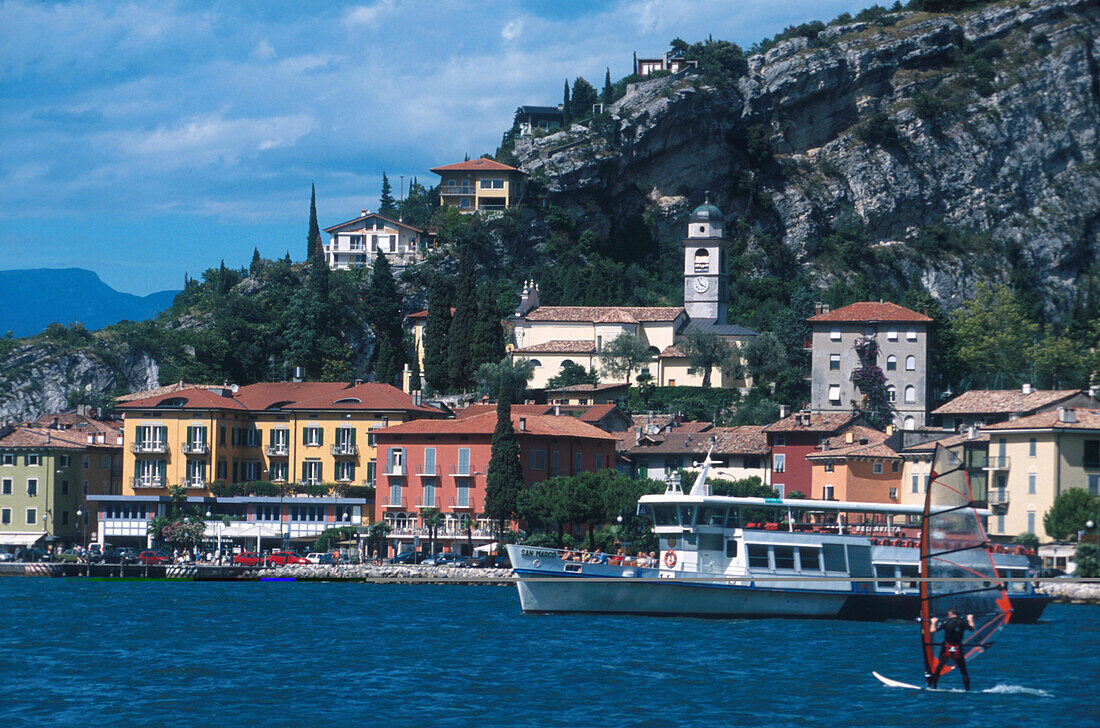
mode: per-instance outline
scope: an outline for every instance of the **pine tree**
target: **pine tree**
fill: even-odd
[[[449,376],[448,347],[448,338],[452,320],[450,295],[450,288],[446,280],[441,276],[436,276],[430,283],[428,295],[428,313],[422,338],[424,350],[424,374],[429,384],[436,392],[445,393],[451,391],[451,381]]]
[[[602,93],[602,102],[606,109],[613,101],[613,88],[610,75],[609,66],[605,73],[605,82]]]
[[[254,246],[254,251],[250,265],[249,271],[251,276],[256,276],[260,271],[262,267],[262,260],[257,248]]]
[[[395,217],[397,212],[397,208],[395,200],[392,194],[392,187],[385,172],[383,172],[379,214],[388,217]]]
[[[516,517],[519,494],[523,486],[523,473],[518,445],[512,425],[511,416],[511,404],[507,387],[501,386],[497,396],[497,422],[491,441],[491,453],[487,476],[485,499],[485,511],[489,518],[497,522],[499,535],[498,543],[503,543],[508,522]]]
[[[323,249],[321,236],[317,218],[315,185],[311,184],[311,198],[309,218],[309,230],[307,238],[307,254],[306,261],[316,256],[323,259]]]
[[[476,272],[471,251],[464,248],[460,255],[455,305],[455,309],[447,340],[448,358],[448,378],[453,389],[464,391],[473,381],[474,368],[472,364],[472,346],[477,317]]]
[[[484,285],[478,296],[478,313],[472,345],[472,355],[471,368],[476,371],[479,366],[484,363],[498,363],[505,355],[503,331],[500,315],[490,286]]]
[[[570,98],[570,89],[568,79],[566,79],[564,83],[564,91],[562,112],[563,122],[562,120],[563,127],[569,127],[572,119],[572,112]]]
[[[595,88],[587,80],[582,77],[578,77],[574,82],[572,90],[571,107],[571,118],[579,120],[588,118],[592,115],[593,106],[597,101],[598,97]]]
[[[410,391],[418,391],[422,389],[420,362],[420,352],[419,345],[413,341],[411,356],[411,366]]]
[[[405,353],[401,317],[402,300],[393,277],[391,266],[383,253],[378,251],[372,270],[365,308],[366,319],[376,337],[375,381],[393,384],[401,373],[405,362]]]

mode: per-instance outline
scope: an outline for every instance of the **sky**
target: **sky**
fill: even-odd
[[[658,55],[676,36],[693,43],[709,35],[746,47],[791,25],[857,11],[873,0],[491,0],[379,0],[370,3],[237,2],[36,2],[0,0],[0,238],[0,269],[80,267],[92,270],[115,289],[140,295],[182,287],[185,272],[194,277],[223,260],[231,267],[246,266],[255,247],[266,258],[304,256],[311,182],[316,184],[319,223],[323,229],[377,207],[383,171],[398,194],[414,177],[429,187],[439,181],[429,168],[494,151],[519,105],[560,103],[564,80],[583,76],[599,89],[607,67],[615,81],[630,72],[632,54]]]

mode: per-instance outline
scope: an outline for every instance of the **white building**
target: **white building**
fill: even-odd
[[[326,261],[330,269],[346,269],[363,266],[370,267],[380,250],[395,269],[401,269],[425,253],[429,246],[429,235],[426,231],[363,209],[359,217],[326,229],[331,241],[323,246]]]

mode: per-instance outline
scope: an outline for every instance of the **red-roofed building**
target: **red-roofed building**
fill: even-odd
[[[435,167],[430,170],[441,177],[439,189],[441,203],[457,207],[461,212],[470,213],[479,211],[502,210],[518,203],[523,197],[526,177],[525,172],[485,157],[462,162]]]
[[[889,302],[859,302],[831,311],[824,304],[818,304],[816,314],[807,320],[812,327],[811,354],[811,411],[821,413],[850,411],[861,406],[863,396],[853,381],[852,374],[861,366],[855,346],[866,338],[875,339],[879,350],[877,365],[884,374],[888,391],[897,412],[895,426],[911,430],[925,427],[927,417],[929,356],[929,329],[932,318]]]
[[[815,451],[805,455],[812,469],[812,489],[806,492],[811,499],[888,503],[898,504],[901,497],[902,457],[891,445],[891,437],[880,431],[860,425],[851,425],[836,435],[822,440]]]
[[[383,520],[393,528],[388,538],[393,552],[410,551],[418,540],[427,549],[427,532],[420,517],[425,508],[436,508],[446,520],[436,549],[469,554],[471,547],[486,543],[491,537],[489,524],[480,516],[484,511],[486,479],[491,452],[491,437],[497,421],[495,411],[449,420],[419,420],[389,427],[375,432],[381,465],[374,507],[374,520]],[[580,472],[614,467],[616,437],[574,417],[549,414],[526,414],[521,407],[513,407],[512,422],[520,453],[526,484],[561,475],[572,475]],[[468,518],[473,524],[469,537],[462,523]]]
[[[359,217],[324,229],[330,236],[330,241],[322,247],[326,261],[330,269],[346,269],[364,266],[370,267],[380,251],[397,272],[420,258],[431,247],[432,237],[429,232],[364,209]]]
[[[847,413],[823,413],[797,412],[763,428],[771,458],[771,483],[782,497],[796,490],[809,496],[813,486],[812,470],[807,456],[815,452],[822,441],[837,434],[847,427],[861,422],[861,418]]]

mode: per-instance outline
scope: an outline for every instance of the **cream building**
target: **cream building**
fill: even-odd
[[[756,332],[728,322],[728,242],[725,238],[722,213],[711,204],[698,206],[689,218],[687,236],[682,242],[683,252],[684,306],[671,307],[605,307],[541,306],[538,285],[529,281],[522,291],[520,304],[511,322],[514,335],[513,360],[526,359],[535,361],[535,373],[529,387],[541,389],[569,362],[599,371],[602,384],[623,382],[600,371],[600,352],[614,339],[625,334],[636,336],[647,343],[652,359],[639,370],[648,373],[656,386],[702,386],[704,371],[692,368],[682,345],[691,330],[711,331],[737,349],[741,349]],[[711,373],[711,384],[718,387],[751,386],[751,380],[733,378],[716,368]]]
[[[439,191],[441,204],[454,206],[464,213],[483,211],[503,210],[518,203],[523,197],[526,175],[518,169],[487,158],[477,159],[436,167],[430,170],[441,177]]]
[[[1072,488],[1080,488],[1093,495],[1100,495],[1100,410],[1088,408],[1062,408],[1055,410],[988,426],[982,430],[989,435],[989,465],[992,470],[989,491],[989,503],[994,512],[989,529],[990,536],[1013,536],[1028,532],[1036,534],[1042,542],[1052,540],[1043,527],[1043,517],[1050,509],[1058,495]]]
[[[395,269],[401,269],[422,256],[428,249],[430,237],[426,231],[363,209],[359,217],[325,229],[330,236],[330,241],[322,247],[329,269],[346,269],[371,265],[380,251]]]

